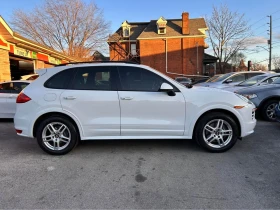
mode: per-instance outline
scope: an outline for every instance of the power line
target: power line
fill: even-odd
[[[270,14],[270,15],[274,14],[278,12],[280,12],[280,9],[276,11]]]
[[[280,27],[280,25],[273,27],[273,29],[276,28]]]

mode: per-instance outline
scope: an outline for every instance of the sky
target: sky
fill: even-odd
[[[96,5],[103,10],[104,18],[111,23],[111,31],[112,33],[118,29],[123,21],[127,20],[129,22],[143,22],[157,19],[161,16],[167,19],[172,18],[181,18],[182,11],[189,12],[190,18],[194,18],[210,16],[212,11],[213,6],[218,6],[225,3],[231,11],[237,11],[238,13],[245,14],[245,18],[248,22],[254,34],[252,38],[253,42],[248,48],[248,50],[244,52],[248,60],[257,61],[262,61],[268,59],[269,55],[268,51],[264,50],[268,48],[267,41],[270,37],[267,33],[269,19],[266,15],[272,15],[272,44],[272,56],[280,56],[280,0],[139,0],[135,1],[123,0],[95,0]],[[1,0],[0,15],[9,23],[13,17],[13,10],[20,9],[30,12],[35,5],[40,5],[44,0]],[[205,51],[210,54],[214,54],[210,47]],[[85,0],[84,1],[89,2],[92,0]],[[267,60],[262,63],[267,64]]]

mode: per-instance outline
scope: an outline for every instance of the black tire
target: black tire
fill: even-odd
[[[73,124],[70,120],[61,116],[51,116],[41,122],[37,130],[36,135],[37,141],[42,150],[49,154],[54,155],[62,155],[66,154],[72,150],[77,144],[79,142],[78,139],[78,133],[75,126]],[[49,142],[44,143],[43,138],[43,132],[47,132],[47,133],[52,135],[54,137],[47,137],[50,138],[55,138],[54,135],[56,134],[51,134],[51,130],[47,129],[47,125],[51,124],[52,122],[53,126],[53,127],[58,129],[60,125],[64,125],[68,128],[63,132],[63,137],[64,139],[64,134],[69,140],[62,139],[65,141],[67,141],[67,143],[60,141],[59,142],[60,146],[61,144],[62,146],[60,150],[58,150],[59,146],[57,142],[56,144],[53,140],[47,141]],[[55,136],[57,137],[61,139],[59,136]],[[53,147],[55,149],[53,149],[49,147]],[[70,134],[67,136],[68,132]],[[63,130],[64,127],[61,129]]]
[[[232,118],[230,115],[224,113],[218,112],[212,112],[207,114],[200,118],[196,125],[193,136],[197,143],[206,150],[212,152],[218,153],[219,152],[224,152],[228,150],[234,146],[239,136],[239,128],[237,124]],[[229,126],[230,126],[231,130],[232,130],[231,134],[232,134],[230,139],[230,135],[223,137],[218,137],[222,134],[222,130],[212,131],[214,132],[213,134],[210,132],[206,130],[206,131],[204,129],[207,124],[213,122],[214,125],[215,121],[219,121],[220,119],[222,123],[223,121],[222,127],[225,128]],[[204,137],[206,138],[208,134],[213,136],[212,141],[213,139],[213,143],[211,142],[207,144],[205,140],[204,141]],[[219,144],[219,142],[223,142],[224,141],[225,145],[224,146],[218,145],[215,148],[215,143]],[[223,140],[227,138],[226,141]],[[205,131],[206,133],[204,134]],[[218,138],[217,140],[215,139]]]
[[[268,113],[269,111],[268,109],[272,107],[270,106],[277,105],[278,105],[279,101],[280,100],[270,100],[266,102],[265,103],[262,107],[261,110],[261,114],[264,120],[269,121],[276,121],[275,110],[272,117],[270,117]]]

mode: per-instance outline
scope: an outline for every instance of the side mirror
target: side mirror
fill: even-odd
[[[227,84],[233,82],[233,80],[231,79],[229,79],[224,82],[227,83]]]
[[[166,93],[170,96],[175,96],[176,94],[173,89],[173,88],[170,84],[164,83],[163,82],[160,88],[160,91],[163,92],[168,92]]]
[[[168,91],[173,90],[173,88],[170,84],[164,83],[163,82],[160,88],[161,91]]]

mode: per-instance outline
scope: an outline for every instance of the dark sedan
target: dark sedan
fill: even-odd
[[[276,117],[275,110],[278,105],[280,101],[280,78],[279,78],[269,85],[252,87],[236,91],[236,94],[237,93],[246,97],[253,102],[258,109],[258,111],[262,116],[265,120],[271,121],[275,121]]]

